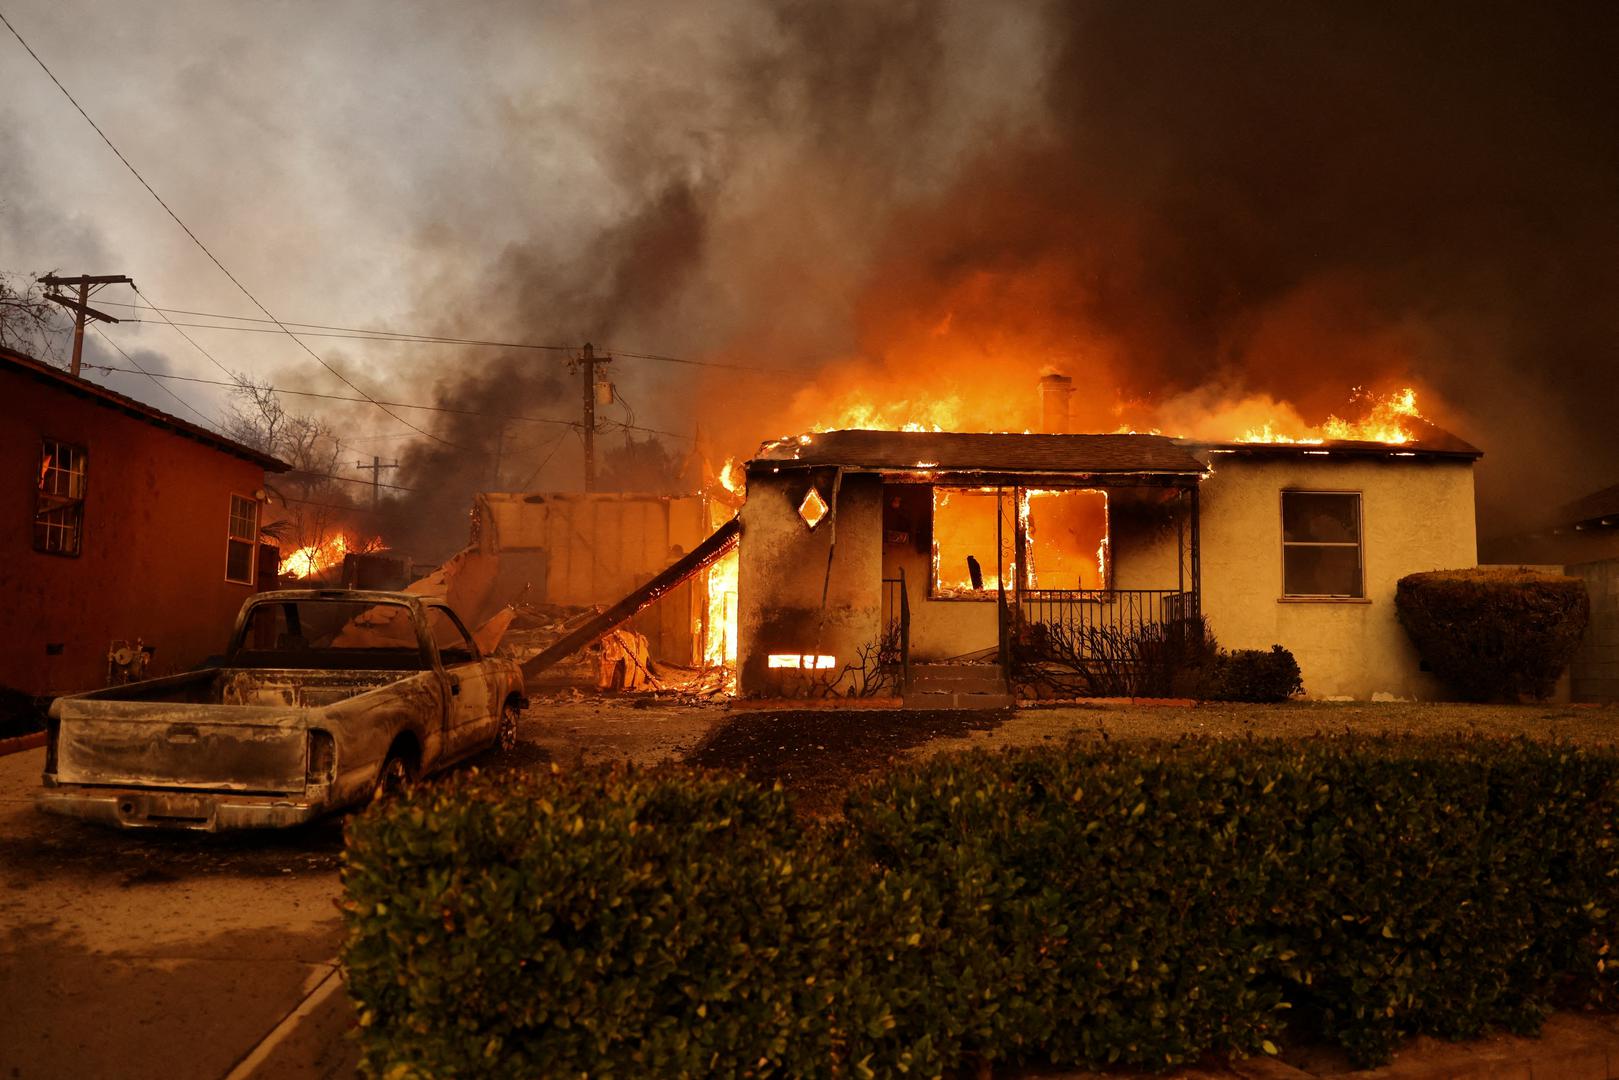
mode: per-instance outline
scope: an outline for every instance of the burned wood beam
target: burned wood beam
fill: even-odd
[[[523,667],[525,675],[535,674],[585,647],[723,556],[736,546],[740,536],[740,518],[733,517],[684,556],[606,610],[525,663]]]

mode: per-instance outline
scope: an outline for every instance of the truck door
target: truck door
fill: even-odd
[[[447,685],[445,751],[448,758],[460,758],[493,742],[497,731],[501,702],[495,699],[499,691],[469,634],[451,610],[445,606],[429,605],[426,609],[427,624]]]

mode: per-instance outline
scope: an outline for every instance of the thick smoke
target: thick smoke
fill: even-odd
[[[1438,422],[1481,446],[1481,530],[1501,530],[1619,474],[1619,447],[1608,437],[1619,404],[1619,145],[1611,136],[1619,7],[1186,3],[1173,4],[723,4],[700,15],[622,8],[617,20],[578,11],[545,32],[565,41],[590,89],[516,94],[503,107],[514,160],[503,165],[520,184],[526,168],[537,208],[522,219],[497,255],[482,257],[464,238],[488,230],[460,210],[425,236],[424,300],[439,326],[602,343],[760,368],[755,374],[618,360],[614,376],[643,424],[681,433],[702,429],[714,452],[747,453],[765,438],[835,419],[852,404],[925,412],[947,401],[963,427],[1020,428],[1034,420],[1034,379],[1043,369],[1076,376],[1079,419],[1094,430],[1124,424],[1234,437],[1198,429],[1270,407],[1311,424],[1342,408],[1356,385],[1384,391],[1405,384]],[[556,356],[470,353],[438,375],[440,400],[457,408],[576,416],[577,382]],[[405,459],[399,482],[433,491],[398,521],[463,524],[470,493],[489,475],[496,428],[487,419],[451,418],[437,431],[461,450],[419,444]],[[577,487],[577,438],[532,432],[512,471],[535,471],[534,486]],[[555,155],[579,154],[592,178],[589,198],[555,182]],[[621,34],[629,9],[660,30],[637,40]]]

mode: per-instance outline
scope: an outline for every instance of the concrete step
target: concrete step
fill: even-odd
[[[1012,708],[1016,701],[1011,694],[1003,692],[995,693],[914,690],[904,696],[903,702],[905,709],[938,710],[991,710]]]
[[[911,690],[904,697],[905,707],[924,709],[993,709],[1010,708],[1014,703],[999,666],[991,664],[936,663],[913,665]]]

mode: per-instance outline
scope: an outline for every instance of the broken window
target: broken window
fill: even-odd
[[[82,539],[87,457],[85,448],[51,439],[44,439],[42,445],[37,487],[34,526],[34,548],[42,552],[74,556],[80,553]]]
[[[1361,497],[1359,493],[1288,491],[1281,492],[1282,508],[1284,575],[1284,595],[1289,597],[1358,598],[1364,597],[1361,528]]]
[[[1104,589],[1108,587],[1108,500],[1106,492],[1095,490],[1043,490],[1028,492],[1026,520],[1026,542],[1027,582],[1030,588],[1047,590]]]
[[[255,553],[257,544],[259,507],[256,500],[233,494],[230,499],[228,527],[226,580],[250,585],[254,583]]]
[[[997,594],[999,558],[997,547],[998,535],[1010,551],[1014,526],[1009,514],[998,530],[997,520],[1002,511],[1003,500],[995,488],[976,489],[935,487],[933,491],[933,554],[931,596],[993,600]],[[1010,507],[1010,490],[1004,503]]]
[[[441,663],[448,665],[474,662],[477,658],[476,648],[469,635],[456,617],[447,608],[429,607],[426,612],[428,630],[439,652]]]

